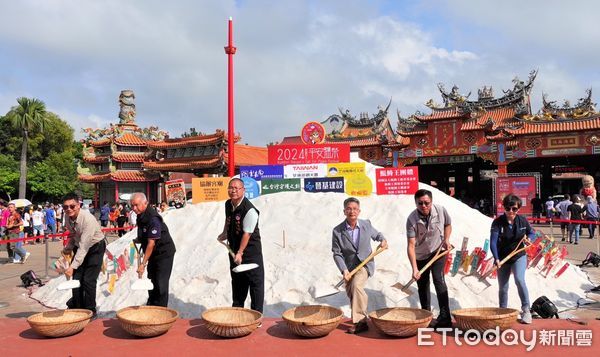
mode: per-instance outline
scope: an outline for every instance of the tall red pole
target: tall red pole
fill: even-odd
[[[234,145],[234,105],[233,82],[233,56],[236,52],[236,47],[233,46],[233,24],[231,16],[228,23],[229,27],[228,44],[225,48],[225,52],[228,56],[228,173],[229,177],[233,177],[235,174]]]

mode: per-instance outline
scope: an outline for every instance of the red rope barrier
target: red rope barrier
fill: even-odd
[[[6,240],[0,240],[0,244],[4,244],[21,242],[40,239],[47,239],[62,238],[69,237],[70,233],[68,232],[52,234],[45,235],[31,236],[22,238]],[[130,230],[137,227],[135,226],[129,226],[127,227],[103,228],[100,230],[103,232],[107,232],[123,230]]]

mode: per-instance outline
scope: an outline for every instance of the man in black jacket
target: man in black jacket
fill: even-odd
[[[176,249],[167,227],[159,213],[153,208],[148,206],[148,202],[146,196],[142,193],[134,193],[131,198],[131,205],[133,210],[137,215],[137,242],[140,243],[144,254],[143,260],[137,271],[141,278],[146,267],[148,268],[148,277],[154,285],[154,289],[150,291],[147,305],[167,307],[168,303],[169,289],[169,281],[173,265],[174,257]]]
[[[238,264],[257,263],[258,268],[239,273],[231,272],[233,307],[243,307],[249,290],[250,291],[251,303],[251,309],[263,313],[264,291],[264,273],[261,240],[258,224],[259,212],[244,195],[245,191],[243,181],[235,177],[228,184],[228,194],[230,198],[225,204],[226,219],[222,233],[218,237],[219,241],[228,240],[230,246],[235,253],[235,258],[229,257],[231,270]]]

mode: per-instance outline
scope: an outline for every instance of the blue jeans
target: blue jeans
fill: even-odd
[[[530,308],[530,303],[528,291],[525,281],[525,273],[527,266],[527,255],[523,255],[512,263],[506,263],[503,265],[498,270],[497,276],[499,285],[499,306],[506,309],[508,301],[508,297],[509,279],[512,271],[521,302],[522,311]]]
[[[573,233],[575,233],[575,237],[574,242],[578,243],[580,234],[580,230],[581,226],[580,224],[570,224],[569,227],[569,240],[571,243],[572,239]]]

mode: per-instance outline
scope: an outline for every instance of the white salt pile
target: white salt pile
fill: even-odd
[[[350,312],[347,298],[344,293],[321,299],[314,299],[308,291],[325,286],[332,286],[340,280],[341,276],[333,261],[331,251],[331,229],[344,220],[342,202],[348,196],[338,193],[313,193],[295,192],[274,194],[258,197],[251,202],[260,210],[260,226],[265,266],[265,316],[278,317],[287,309],[300,304],[326,304],[341,307],[348,317]],[[224,223],[224,202],[187,205],[184,209],[167,212],[165,219],[177,246],[173,272],[171,278],[169,306],[178,310],[183,318],[197,318],[206,308],[231,305],[230,275],[227,251],[215,240]],[[361,198],[361,218],[369,220],[387,239],[391,248],[376,257],[376,273],[368,281],[369,311],[385,307],[398,306],[419,307],[416,283],[412,288],[415,293],[405,299],[391,285],[399,281],[404,284],[411,278],[411,270],[406,253],[405,223],[407,217],[415,208],[412,196],[374,196]],[[528,269],[526,277],[531,301],[544,294],[557,305],[560,310],[575,306],[578,299],[584,296],[584,291],[592,287],[585,274],[572,265],[560,278],[542,277],[535,268]],[[433,191],[433,201],[446,207],[453,221],[451,243],[460,250],[463,237],[469,237],[469,251],[476,247],[482,247],[489,234],[491,219],[439,191],[424,184],[419,185]],[[124,307],[145,304],[147,297],[146,292],[129,290],[136,276],[135,267],[131,267],[116,283],[113,294],[107,293],[107,276],[100,274],[97,300],[100,316],[114,316],[115,311]],[[469,307],[498,306],[497,280],[493,279],[491,287],[478,294],[469,289],[461,279],[464,275],[460,273],[453,277],[447,275],[451,309]],[[62,309],[72,293],[56,290],[56,286],[65,279],[60,276],[38,290],[33,296],[48,306]],[[127,248],[136,234],[135,230],[107,246],[112,253],[119,255]],[[511,277],[509,307],[519,308],[521,303]],[[438,306],[432,284],[432,305]],[[373,167],[368,164],[371,177]]]

